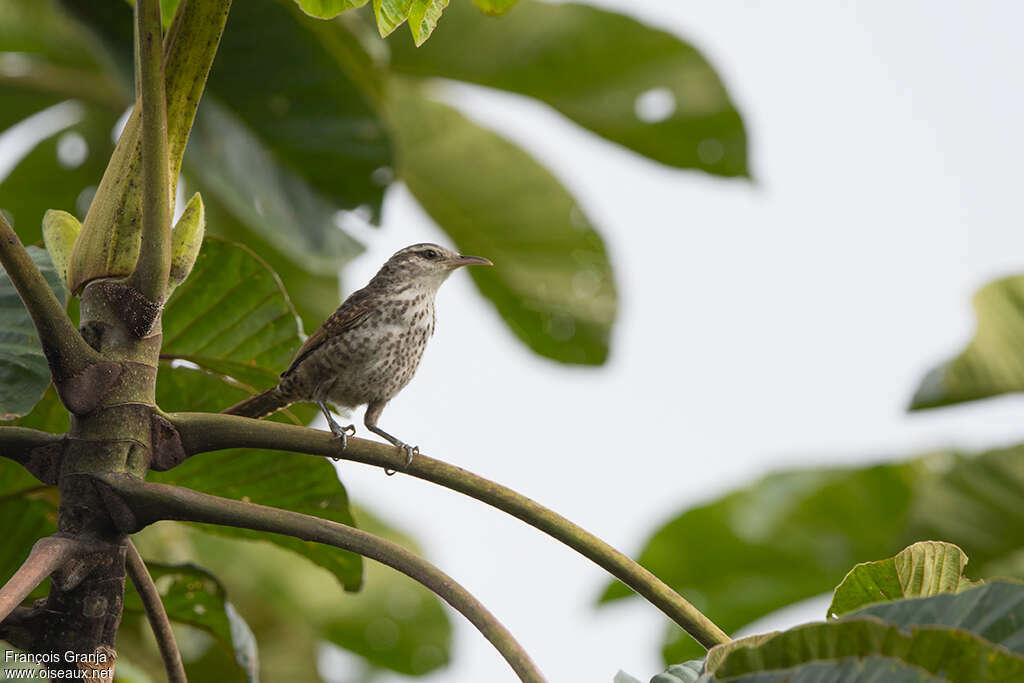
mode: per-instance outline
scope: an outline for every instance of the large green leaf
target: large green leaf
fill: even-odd
[[[518,147],[490,131],[476,125],[451,108],[423,97],[416,89],[395,80],[387,102],[399,147],[400,175],[419,202],[462,251],[491,258],[496,267],[471,269],[471,275],[482,293],[491,300],[510,327],[537,353],[567,363],[598,364],[605,362],[617,301],[611,266],[601,238],[574,199],[551,173]]]
[[[230,649],[239,665],[250,680],[255,680],[258,669],[258,658],[256,654],[256,642],[245,620],[227,600],[226,591],[217,578],[209,572],[192,564],[171,565],[147,562],[147,568],[153,579],[168,617],[174,621],[195,626],[213,635],[221,645]],[[144,614],[143,604],[133,584],[129,580],[125,585],[124,612]]]
[[[911,401],[910,410],[929,408],[986,398],[1007,393],[1024,391],[1024,356],[1019,342],[1024,332],[1024,277],[1017,276],[998,280],[985,286],[973,297],[977,320],[977,329],[974,337],[964,351],[951,360],[929,371],[922,380]]]
[[[50,370],[31,319],[5,270],[0,275],[0,420],[11,420],[29,413],[40,399],[50,382]],[[43,274],[52,290],[62,302],[66,302],[66,292],[59,275],[45,250],[31,246],[27,248],[33,261]]]
[[[872,603],[912,597],[924,597],[945,592],[954,592],[975,585],[963,576],[963,570],[967,563],[967,556],[957,545],[929,540],[913,544],[893,557],[882,560],[858,564],[846,576],[837,588],[828,611],[829,616],[840,616]]]
[[[973,455],[939,452],[900,464],[873,466],[864,469],[800,470],[772,475],[751,486],[684,513],[657,531],[641,554],[640,562],[687,596],[728,632],[783,606],[827,591],[839,582],[847,568],[831,562],[836,557],[849,564],[896,553],[916,539],[941,538],[957,545],[971,557],[972,577],[1010,576],[1024,578],[1024,515],[1019,502],[1024,498],[1024,445]],[[663,653],[668,663],[701,655],[695,644],[676,627],[671,627]],[[604,600],[631,595],[623,585],[613,584],[605,591]]]
[[[302,320],[304,330],[311,331],[330,315],[340,304],[338,272],[322,275],[313,274],[300,264],[294,262],[242,222],[238,220],[218,202],[211,192],[203,197],[207,223],[207,234],[214,233],[236,243],[244,244],[266,261],[282,281],[291,301]],[[186,184],[191,188],[193,184],[190,179]]]
[[[970,631],[1019,655],[1024,656],[1024,584],[1004,581],[993,581],[979,586],[971,587],[956,594],[945,593],[928,597],[874,603],[852,614],[850,618],[870,616],[898,626],[925,625],[942,626]]]
[[[301,340],[299,321],[281,284],[273,271],[247,248],[212,238],[206,238],[189,278],[177,288],[168,303],[164,313],[162,358],[186,360],[214,373],[242,375],[238,379],[261,382],[254,389],[261,390],[275,383],[277,375],[286,368]]]
[[[311,16],[322,19],[330,19],[345,11],[363,6],[369,0],[294,0],[303,11]]]
[[[10,213],[15,228],[24,243],[35,243],[41,241],[41,224],[43,215],[47,209],[62,209],[79,217],[83,217],[112,151],[111,133],[117,116],[104,109],[90,106],[81,108],[82,118],[76,123],[39,143],[0,183],[0,206]]]
[[[360,86],[349,73],[354,61],[372,79],[369,62],[352,37],[336,26],[312,19],[299,11],[292,0],[247,0],[233,7],[209,81],[209,92],[245,122],[283,164],[291,168],[322,195],[344,209],[367,205],[378,215],[384,185],[374,180],[374,170],[392,165],[390,144],[384,128]]]
[[[974,681],[1017,680],[1024,677],[1024,584],[994,582],[959,593],[873,604],[843,619],[823,624],[810,624],[779,633],[756,636],[713,648],[708,655],[707,666],[717,679],[729,680],[734,676],[751,672],[792,667],[808,661],[877,655],[898,658],[906,663],[955,681]]]
[[[96,58],[81,29],[60,12],[54,0],[0,0],[0,51],[19,53],[20,57],[36,59],[58,65],[85,69],[91,71],[96,70]]]
[[[780,607],[832,589],[853,563],[892,554],[902,547],[911,505],[911,485],[920,468],[909,465],[876,465],[865,469],[841,468],[789,471],[771,475],[711,503],[687,511],[658,530],[642,550],[639,561],[691,601],[728,633]],[[677,662],[701,656],[701,649],[677,627],[672,627],[663,652],[666,662]],[[624,585],[615,582],[604,592],[603,602],[632,594]]]
[[[910,522],[910,535],[916,538],[940,538],[956,544],[971,558],[972,576],[1007,576],[1024,577],[1024,565],[1020,554],[1024,544],[1024,507],[1020,504],[1024,497],[1024,444],[1009,448],[993,450],[974,456],[963,454],[940,454],[933,459],[933,468],[938,472],[918,480]]]
[[[752,647],[744,647],[745,640],[735,641],[713,668],[716,680],[728,681],[739,675],[766,670],[790,668],[812,660],[835,659],[876,655],[898,658],[911,665],[953,681],[1010,681],[1024,679],[1024,657],[1014,654],[972,633],[940,627],[914,626],[906,629],[876,620],[854,619],[820,624],[809,624],[781,633]],[[708,666],[712,669],[712,659],[709,654]]]
[[[353,526],[355,522],[349,509],[348,497],[333,468],[326,459],[274,451],[235,449],[197,455],[170,471],[151,474],[150,480],[178,485],[216,495],[294,511]],[[213,525],[201,525],[201,529],[206,532],[274,543],[302,555],[333,573],[346,590],[358,590],[362,581],[362,557],[333,547],[283,536]]]
[[[716,72],[695,48],[670,34],[647,26],[629,17],[578,4],[522,0],[514,10],[500,20],[489,19],[463,1],[448,8],[429,42],[417,49],[403,39],[391,40],[392,69],[405,74],[454,79],[511,91],[542,100],[585,128],[661,163],[726,176],[748,175],[746,137],[742,120]],[[487,1],[485,9],[502,12],[511,3]]]
[[[941,683],[949,680],[945,676],[933,675],[918,667],[907,664],[896,658],[873,655],[866,657],[848,657],[825,661],[808,662],[795,667],[778,670],[756,672],[733,677],[726,679],[709,676],[699,679],[697,683],[712,683],[726,680],[730,683]],[[650,683],[671,683],[656,679]]]
[[[341,264],[362,248],[335,225],[336,206],[324,199],[293,171],[279,162],[265,145],[232,113],[214,100],[206,100],[198,113],[188,149],[186,166],[204,194],[216,197],[231,214],[294,263],[315,275],[336,275]]]

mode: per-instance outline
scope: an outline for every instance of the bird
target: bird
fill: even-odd
[[[343,451],[347,445],[347,437],[355,433],[355,425],[340,426],[332,416],[327,404],[353,409],[366,403],[364,422],[367,429],[405,452],[407,468],[419,450],[382,429],[377,424],[385,407],[412,379],[435,327],[434,299],[439,288],[452,272],[464,266],[476,265],[491,266],[492,262],[484,257],[463,255],[433,243],[419,243],[401,249],[390,257],[366,286],[347,297],[333,314],[302,344],[288,368],[281,374],[277,385],[227,408],[223,413],[260,419],[296,402],[313,402],[319,406]]]

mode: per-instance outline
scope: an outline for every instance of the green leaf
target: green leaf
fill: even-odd
[[[600,364],[605,361],[617,304],[612,270],[603,242],[574,199],[551,173],[518,147],[490,131],[475,125],[451,108],[421,96],[416,90],[394,81],[388,104],[400,151],[400,176],[427,212],[463,252],[484,256],[494,261],[496,267],[471,269],[471,274],[481,292],[493,302],[508,325],[537,353],[565,363]]]
[[[101,178],[112,150],[111,133],[117,116],[103,109],[73,105],[82,112],[81,121],[40,142],[0,183],[0,206],[13,217],[13,225],[24,243],[29,244],[39,242],[42,238],[41,228],[43,216],[48,209],[62,209],[78,217],[84,216],[93,193]]]
[[[911,464],[875,465],[864,469],[846,468],[795,470],[773,474],[713,502],[684,512],[655,532],[640,555],[639,562],[694,603],[728,633],[776,609],[832,589],[848,567],[860,560],[888,555],[903,546],[905,524],[911,511],[911,486],[919,468]],[[662,653],[668,663],[699,657],[702,651],[679,628],[673,627]],[[602,602],[633,595],[623,584],[613,583],[605,591]]]
[[[226,591],[218,579],[206,570],[191,564],[169,565],[147,561],[146,566],[155,583],[168,617],[174,621],[191,625],[210,633],[223,645],[233,652],[240,667],[250,676],[254,676],[258,666],[255,641],[244,620],[227,600]],[[129,580],[125,585],[124,608],[125,612],[145,614],[142,602],[133,584]]]
[[[248,0],[234,4],[209,81],[208,94],[233,112],[256,135],[281,164],[296,173],[320,195],[343,209],[368,206],[373,216],[378,216],[385,185],[375,180],[374,172],[392,165],[390,143],[384,127],[369,101],[363,82],[354,80],[353,73],[366,80],[366,88],[375,88],[373,65],[352,36],[334,22],[323,23],[302,14],[291,0]],[[326,232],[329,226],[314,226]]]
[[[761,671],[726,679],[731,683],[941,683],[949,680],[943,676],[933,675],[920,668],[909,665],[896,658],[876,656],[845,658],[805,663],[795,667],[771,671]],[[708,676],[707,682],[726,680]],[[653,679],[651,683],[662,683]],[[699,683],[704,683],[705,679],[700,679]]]
[[[1024,332],[1024,277],[1018,276],[1001,279],[987,285],[976,294],[973,301],[977,319],[977,329],[974,337],[963,351],[953,359],[929,371],[922,380],[913,397],[910,406],[911,411],[982,399],[1003,394],[1024,391],[1024,359],[1018,342]]]
[[[216,495],[294,511],[355,527],[345,490],[339,481],[333,467],[325,459],[275,451],[234,449],[203,454],[191,458],[171,471],[151,474],[150,480],[182,486]],[[203,531],[228,536],[271,542],[298,553],[333,573],[346,590],[358,590],[362,581],[362,558],[355,554],[332,547],[283,536],[219,526],[199,526]]]
[[[192,625],[207,631],[226,644],[231,644],[230,627],[224,606],[227,600],[225,588],[216,577],[206,570],[191,564],[175,565],[146,561],[146,567],[153,579],[168,617],[175,621]],[[126,584],[124,599],[124,611],[144,614],[146,610],[134,585],[129,580]]]
[[[374,13],[380,35],[384,38],[391,33],[408,18],[414,0],[373,0]]]
[[[953,681],[978,681],[1017,680],[1024,675],[1024,657],[1011,653],[972,633],[940,627],[914,626],[905,630],[893,625],[864,618],[800,626],[772,637],[749,648],[744,638],[724,646],[724,655],[718,660],[709,655],[708,667],[713,670],[716,680],[729,680],[733,677],[758,671],[789,668],[814,659],[836,659],[877,655],[898,658],[911,665]]]
[[[903,627],[914,625],[942,626],[970,631],[1019,655],[1024,656],[1024,585],[1015,582],[993,581],[979,586],[970,587],[958,593],[945,593],[925,598],[909,599],[872,604],[850,615],[850,618],[874,617],[891,624]]]
[[[279,163],[261,141],[231,113],[212,100],[207,100],[198,114],[188,150],[187,169],[207,196],[215,196],[232,215],[259,235],[290,260],[316,275],[336,275],[340,265],[363,249],[334,224],[337,207],[324,199],[292,171]]]
[[[31,319],[5,270],[0,275],[0,420],[11,420],[29,413],[40,399],[50,382],[50,371]],[[60,276],[45,250],[30,246],[28,250],[31,257],[62,304],[66,303],[66,292]]]
[[[713,648],[708,655],[707,666],[718,680],[755,671],[788,668],[811,660],[878,655],[898,658],[906,663],[955,681],[1014,680],[1024,675],[1024,585],[996,581],[955,594],[946,594],[874,604],[838,621],[800,626],[785,632],[756,636]]]
[[[276,376],[286,368],[301,341],[299,321],[281,284],[272,270],[247,248],[208,237],[204,242],[189,278],[177,288],[168,302],[163,319],[163,336],[162,359],[185,359],[204,369],[223,374],[235,371],[244,380],[261,382],[254,389],[261,390],[276,383]]]
[[[926,541],[913,544],[893,557],[883,560],[858,564],[846,576],[837,588],[828,611],[829,616],[840,616],[874,602],[894,600],[911,597],[923,597],[945,592],[956,592],[974,584],[962,576],[968,560],[967,555],[958,547],[950,543]]]
[[[331,19],[345,11],[361,7],[366,4],[367,0],[294,0],[302,11],[311,16],[322,19]]]
[[[263,259],[279,277],[292,303],[303,322],[303,329],[311,331],[330,315],[340,303],[338,273],[334,272],[327,275],[318,275],[311,273],[300,263],[296,263],[265,240],[244,223],[235,219],[211,194],[204,198],[208,231],[236,243],[244,244]],[[189,181],[189,188],[194,185]]]
[[[50,0],[39,0],[32,2],[21,0],[0,0],[0,14],[4,18],[0,23],[0,51],[21,53],[25,56],[56,64],[93,69],[96,65],[95,56],[81,29],[57,8],[57,3]]]
[[[51,383],[47,388],[42,397],[36,404],[30,413],[10,423],[14,425],[36,429],[56,434],[62,434],[70,429],[70,417],[68,411],[63,407]],[[33,483],[38,483],[33,479]]]
[[[982,577],[1000,575],[1024,578],[1024,565],[1014,561],[1024,544],[1024,509],[1019,502],[1024,499],[1024,445],[989,451],[975,456],[945,453],[935,455],[928,464],[933,476],[923,477],[917,483],[908,536],[914,538],[940,538],[956,544],[964,550],[972,560],[973,574]]]
[[[411,32],[417,47],[421,46],[430,36],[434,30],[444,9],[448,6],[448,0],[413,0],[408,19]]]
[[[390,40],[392,70],[409,75],[459,80],[518,93],[545,102],[581,126],[656,161],[679,168],[692,168],[723,176],[748,176],[747,141],[742,119],[716,72],[697,49],[672,35],[622,15],[575,3],[552,3],[524,0],[501,21],[482,16],[465,3],[453,3],[427,45],[417,49],[403,40]],[[477,3],[485,11],[498,13],[512,5],[506,0],[482,0]]]
[[[473,0],[474,4],[482,11],[488,14],[495,15],[500,15],[506,12],[520,0]]]

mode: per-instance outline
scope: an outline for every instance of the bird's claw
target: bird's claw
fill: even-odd
[[[405,451],[406,459],[402,469],[404,472],[411,464],[414,456],[419,455],[420,453],[418,446],[412,446],[408,444],[400,443],[398,445],[399,449]],[[393,476],[397,471],[386,467],[384,473],[388,476]]]
[[[331,423],[330,426],[334,438],[341,441],[341,451],[346,450],[348,436],[353,436],[356,432],[355,427],[352,423],[344,427],[341,427],[335,423]],[[333,456],[330,458],[336,462],[342,458]]]

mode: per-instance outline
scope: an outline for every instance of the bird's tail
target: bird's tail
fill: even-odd
[[[253,418],[262,418],[286,407],[293,402],[285,397],[276,386],[246,399],[222,411],[222,413]]]

